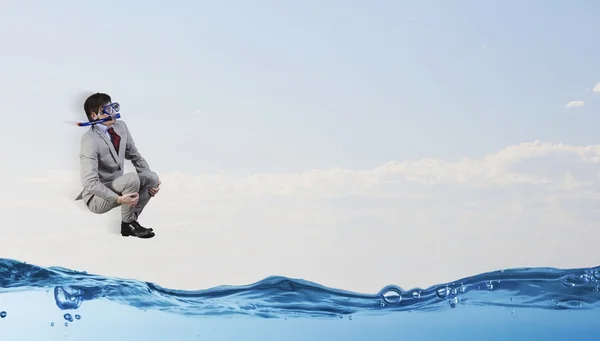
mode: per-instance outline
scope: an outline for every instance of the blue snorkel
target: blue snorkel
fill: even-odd
[[[109,117],[105,117],[105,118],[87,122],[77,122],[76,125],[79,126],[90,126],[101,123],[113,120],[119,119],[121,116],[119,112],[120,108],[120,104],[115,102],[108,105],[103,108],[102,113],[109,115]]]
[[[90,126],[101,123],[109,121],[120,118],[122,116],[118,113],[116,113],[116,115],[108,117],[102,119],[86,122],[76,122],[77,126]]]

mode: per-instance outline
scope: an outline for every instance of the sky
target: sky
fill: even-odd
[[[597,140],[600,102],[600,46],[594,44],[600,4],[584,1],[552,3],[535,0],[526,2],[430,1],[413,2],[401,1],[203,2],[181,1],[169,5],[156,1],[32,2],[2,1],[0,27],[5,48],[0,56],[0,103],[5,114],[0,129],[5,161],[0,168],[1,256],[38,264],[80,268],[96,273],[154,281],[168,287],[195,289],[224,284],[246,284],[271,275],[286,275],[344,289],[375,293],[390,282],[405,287],[430,285],[501,268],[527,266],[579,267],[600,265],[597,255],[600,145]],[[158,232],[152,241],[118,237],[119,210],[99,217],[72,200],[79,194],[78,142],[85,129],[73,124],[84,119],[83,100],[93,92],[108,92],[118,103],[138,148],[162,180],[162,191],[148,206],[140,222]]]

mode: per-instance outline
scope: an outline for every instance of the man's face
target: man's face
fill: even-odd
[[[111,103],[106,103],[98,108],[97,113],[99,114],[92,114],[92,119],[94,120],[103,119],[111,116],[109,115],[104,112],[104,108],[110,104]],[[100,123],[103,124],[107,126],[111,126],[115,121],[114,120],[110,120],[108,121]]]

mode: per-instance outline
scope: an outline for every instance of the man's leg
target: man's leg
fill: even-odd
[[[153,230],[140,225],[137,219],[151,198],[148,192],[149,188],[158,186],[158,176],[152,170],[139,173],[127,173],[132,178],[128,181],[134,186],[132,187],[139,195],[138,201],[135,207],[122,206],[122,214],[121,235],[126,236],[135,235],[144,238],[150,238],[154,236]],[[142,234],[145,230],[148,234]]]
[[[158,176],[155,172],[151,171],[145,171],[137,174],[139,178],[140,183],[139,190],[139,198],[138,202],[133,210],[135,215],[135,221],[141,214],[151,198],[148,191],[149,188],[154,188],[158,187]]]
[[[114,192],[120,195],[139,191],[140,181],[136,174],[127,173],[106,184],[105,185]],[[89,210],[98,214],[103,214],[121,205],[116,203],[111,203],[97,196],[92,196],[87,205]],[[129,217],[122,214],[125,217]]]
[[[113,181],[116,190],[123,189],[119,192],[120,191],[116,191],[122,195],[130,193],[139,193],[140,187],[140,179],[136,173],[127,173],[122,176],[118,178]],[[130,223],[136,220],[134,212],[134,208],[127,205],[121,205],[121,211],[122,221],[126,223]]]
[[[124,236],[132,235],[144,238],[149,238],[154,236],[152,230],[139,226],[131,226],[127,223],[135,222],[134,208],[125,205],[115,204],[117,203],[112,204],[103,199],[96,196],[93,196],[88,204],[88,207],[92,212],[100,214],[105,213],[116,207],[121,206],[121,215],[123,221],[121,225],[121,234]],[[114,192],[120,195],[131,193],[139,193],[140,187],[140,179],[136,173],[127,173],[106,184],[106,186]]]

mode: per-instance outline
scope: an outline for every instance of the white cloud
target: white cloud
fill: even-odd
[[[598,82],[595,86],[593,90],[595,92],[600,93],[600,82]]]
[[[384,285],[394,283],[404,287],[425,286],[499,268],[527,266],[574,267],[596,265],[600,197],[600,145],[574,146],[536,141],[508,147],[480,158],[466,158],[453,162],[431,159],[387,163],[371,169],[356,170],[338,169],[308,170],[300,173],[237,175],[227,173],[187,174],[180,172],[161,174],[163,189],[144,214],[141,222],[156,229],[158,236],[149,242],[118,237],[118,210],[103,216],[93,215],[73,201],[79,190],[78,175],[72,172],[45,172],[39,177],[6,178],[2,184],[0,215],[7,217],[0,231],[0,246],[3,256],[40,264],[55,264],[110,275],[154,281],[169,287],[196,289],[223,284],[244,284],[275,274],[304,278],[344,289],[374,292]],[[119,261],[133,255],[145,259],[147,266]]]
[[[569,108],[580,107],[584,107],[585,104],[584,101],[580,101],[576,100],[577,101],[571,101],[566,104],[565,107]]]
[[[358,170],[342,169],[318,169],[297,173],[266,173],[242,176],[225,173],[188,174],[183,172],[174,172],[160,175],[163,183],[184,198],[195,200],[222,198],[276,196],[291,197],[310,197],[331,198],[352,195],[382,196],[386,197],[406,194],[404,188],[418,185],[426,188],[436,185],[459,185],[465,188],[484,188],[524,184],[557,190],[564,189],[564,176],[575,164],[579,169],[582,164],[588,164],[594,169],[600,161],[600,144],[581,147],[535,141],[504,148],[499,152],[486,155],[479,159],[464,158],[456,162],[431,159],[398,162],[392,161],[371,169]],[[30,176],[22,179],[28,182],[48,182],[70,184],[74,188],[79,185],[77,172],[47,172],[41,177]],[[552,168],[534,169],[536,164],[552,158],[554,164]],[[597,181],[593,178],[585,180]],[[129,166],[128,171],[134,170]]]

